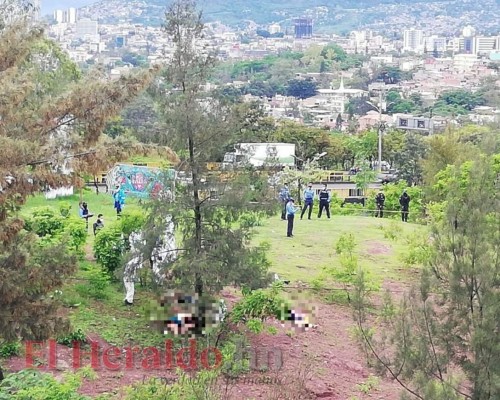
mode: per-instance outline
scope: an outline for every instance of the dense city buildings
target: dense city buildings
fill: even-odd
[[[314,19],[308,15],[284,20],[276,20],[267,24],[236,28],[217,22],[207,22],[206,48],[216,53],[220,61],[232,64],[242,61],[251,61],[286,52],[314,53],[333,43],[351,56],[363,57],[362,65],[344,68],[340,75],[338,68],[325,64],[316,72],[300,70],[295,73],[297,80],[311,80],[317,87],[316,94],[303,99],[279,94],[266,98],[249,94],[244,96],[245,101],[260,101],[267,113],[277,119],[289,119],[311,125],[347,130],[353,103],[369,100],[376,105],[381,91],[386,95],[389,91],[398,92],[403,102],[414,95],[421,99],[424,108],[433,105],[445,91],[461,89],[474,92],[480,88],[484,79],[498,79],[498,70],[490,66],[500,59],[500,32],[487,33],[480,26],[463,23],[457,33],[446,33],[433,22],[424,27],[413,24],[402,24],[392,33],[383,28],[362,28],[341,34],[326,34],[315,28],[321,21],[321,10],[316,10]],[[107,67],[111,78],[116,79],[134,67],[163,61],[171,57],[173,45],[165,35],[160,26],[134,22],[136,18],[147,18],[139,2],[121,3],[112,0],[78,10],[74,8],[54,11],[48,32],[68,53],[71,58],[84,66],[99,63]],[[398,112],[383,110],[383,116],[370,107],[357,116],[357,125],[360,130],[383,123],[405,129],[431,133],[443,124],[439,115],[413,115],[403,106]],[[396,69],[404,77],[395,81],[386,80],[361,84],[360,77],[370,77],[386,68]],[[479,122],[497,120],[499,114],[497,110],[483,107],[468,111],[469,118]],[[223,84],[243,88],[248,82],[234,79]],[[103,16],[111,14],[115,16],[113,22]]]

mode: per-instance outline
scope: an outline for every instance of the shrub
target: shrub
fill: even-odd
[[[256,318],[264,321],[266,318],[273,317],[281,319],[284,316],[285,300],[279,295],[280,287],[276,282],[271,290],[259,289],[246,294],[233,308],[231,312],[231,320],[236,323],[248,321]]]
[[[101,267],[90,265],[87,270],[82,273],[83,278],[87,280],[87,283],[79,284],[75,286],[75,289],[80,296],[85,297],[92,298],[98,300],[103,300],[108,298],[107,288],[109,287],[110,277],[106,272],[101,269]]]
[[[90,400],[89,397],[78,394],[83,378],[96,379],[96,373],[89,368],[91,367],[86,367],[75,373],[69,372],[63,375],[63,379],[57,379],[52,374],[42,373],[36,370],[31,369],[27,369],[14,373],[8,375],[0,384],[0,400],[26,400],[30,399],[39,400]]]
[[[261,225],[262,214],[257,212],[249,212],[242,214],[240,217],[240,224],[242,229],[246,229],[256,227]]]
[[[8,358],[9,357],[15,356],[20,354],[21,346],[22,345],[18,342],[7,342],[9,343],[4,343],[0,345],[0,357]]]
[[[69,248],[77,253],[82,253],[82,248],[86,242],[87,236],[87,229],[85,221],[82,219],[74,217],[69,217],[65,222],[65,227],[62,235],[69,235]]]
[[[146,382],[137,383],[125,389],[125,396],[121,398],[124,400],[163,400],[167,399],[172,400],[196,400],[200,399],[207,400],[218,400],[216,379],[218,375],[218,371],[207,371],[203,370],[199,372],[193,377],[191,377],[181,370],[177,370],[178,380],[172,384],[162,379],[153,378]]]
[[[57,343],[70,347],[72,347],[74,342],[86,343],[87,342],[87,338],[85,334],[79,329],[77,331],[73,332],[70,333],[64,336],[62,336],[57,339]]]
[[[244,357],[244,350],[247,346],[247,338],[243,335],[234,334],[221,346],[221,352],[223,357],[222,370],[223,374],[230,377],[236,377],[242,374],[249,372],[250,368],[250,361],[248,357]]]
[[[408,267],[416,265],[425,265],[432,259],[433,255],[433,249],[430,243],[427,235],[421,234],[411,234],[405,238],[407,245],[407,251],[402,255],[401,259],[404,264]]]
[[[50,207],[40,207],[33,210],[31,217],[28,218],[25,227],[26,230],[31,231],[37,234],[38,236],[43,237],[47,235],[55,235],[60,233],[63,231],[65,218],[60,215],[57,215],[54,209]]]
[[[400,182],[386,184],[383,191],[385,196],[384,211],[388,212],[383,214],[389,218],[400,219],[400,215],[399,213],[400,209],[399,199],[405,188],[411,198],[409,220],[413,222],[418,221],[423,212],[423,193],[421,187],[418,186],[408,187],[406,181],[398,181]],[[367,208],[374,211],[376,208],[374,199],[376,194],[375,193],[367,199]]]
[[[105,226],[96,236],[93,248],[97,263],[103,267],[111,277],[116,269],[118,269],[121,265],[122,259],[122,255],[125,245],[120,227],[115,226]]]
[[[135,211],[127,210],[122,213],[120,220],[120,225],[121,231],[127,238],[132,232],[140,230],[143,226],[145,222],[145,214],[141,211]]]
[[[389,225],[385,227],[382,228],[384,233],[384,238],[391,240],[396,241],[400,238],[403,230],[401,224],[395,221],[391,221]]]
[[[339,265],[330,267],[324,270],[337,282],[342,284],[347,300],[350,301],[350,295],[349,290],[351,286],[354,286],[358,274],[362,272],[367,276],[367,272],[363,271],[358,264],[358,259],[354,252],[356,245],[355,239],[353,235],[344,233],[339,238],[335,246],[336,252],[339,256]],[[340,292],[333,291],[329,295],[328,300],[334,302],[338,301],[343,302],[342,296]],[[379,288],[373,281],[370,285],[370,289],[374,290]]]

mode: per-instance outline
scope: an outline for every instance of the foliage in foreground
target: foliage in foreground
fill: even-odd
[[[65,374],[62,380],[56,379],[52,374],[44,373],[31,369],[26,369],[19,372],[8,375],[0,384],[0,400],[90,400],[89,397],[78,394],[77,391],[81,386],[83,379],[95,379],[97,374],[88,367],[82,369],[75,373],[69,372]]]
[[[401,384],[412,398],[433,400],[466,398],[476,400],[492,400],[500,397],[500,348],[498,344],[498,323],[500,316],[500,208],[499,188],[500,157],[496,155],[491,157],[483,156],[473,162],[447,168],[440,180],[442,193],[446,196],[440,214],[433,219],[432,250],[429,254],[429,264],[422,274],[420,285],[404,297],[397,307],[389,296],[386,297],[381,320],[383,331],[377,340],[373,335],[373,331],[367,327],[366,318],[368,299],[364,280],[360,279],[357,286],[355,318],[363,346],[368,352],[373,363]]]

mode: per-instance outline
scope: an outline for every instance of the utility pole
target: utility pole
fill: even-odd
[[[382,103],[383,99],[382,90],[380,90],[379,95],[379,116],[378,137],[378,172],[381,173],[382,171],[381,163],[382,161],[382,109],[383,105]]]

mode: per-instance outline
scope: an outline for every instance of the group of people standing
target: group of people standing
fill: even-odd
[[[295,200],[291,195],[288,183],[285,183],[279,194],[279,198],[282,206],[281,220],[288,220],[287,229],[287,237],[293,237],[293,230],[295,217],[296,213],[300,212],[300,219],[302,220],[307,211],[308,220],[311,220],[313,204],[316,197],[316,193],[312,188],[312,183],[308,184],[307,188],[304,192],[304,206],[301,208],[295,206]],[[325,183],[318,195],[319,199],[319,211],[317,217],[320,218],[325,210],[328,219],[330,219],[330,209],[331,195]],[[405,189],[399,199],[401,210],[401,217],[403,222],[408,222],[409,208],[411,198]],[[385,196],[381,189],[375,198],[377,210],[375,216],[382,219],[385,201]]]
[[[405,189],[399,199],[399,203],[401,208],[401,218],[403,222],[408,222],[409,208],[411,198]],[[383,218],[383,213],[385,202],[385,196],[381,188],[378,193],[375,197],[375,201],[377,209],[376,212],[375,217]]]
[[[282,211],[281,220],[288,220],[287,229],[287,237],[293,237],[293,230],[295,215],[297,212],[301,211],[300,219],[303,219],[304,214],[308,211],[308,219],[311,220],[312,210],[313,205],[316,194],[312,187],[312,183],[309,183],[307,188],[304,192],[304,206],[302,209],[295,206],[294,199],[290,193],[288,183],[285,183],[280,192],[279,197],[282,204]],[[325,211],[328,219],[330,219],[330,206],[331,196],[326,184],[325,184],[323,188],[319,193],[319,211],[317,217],[321,218],[323,211]]]

